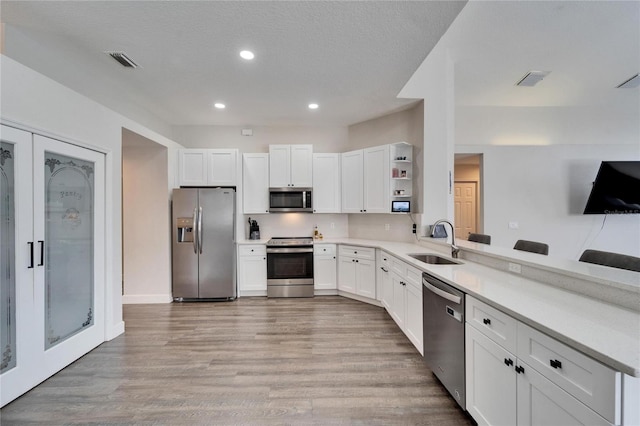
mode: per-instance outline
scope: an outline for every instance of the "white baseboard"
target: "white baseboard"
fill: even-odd
[[[348,298],[356,300],[376,306],[381,307],[383,307],[382,303],[379,301],[351,293],[339,290],[338,291],[338,295]]]
[[[106,334],[105,338],[107,342],[117,337],[125,332],[125,325],[124,321],[120,321],[120,322],[111,327],[110,327],[106,330]]]
[[[315,289],[314,291],[314,295],[318,296],[331,295],[338,295],[338,290],[336,289]]]
[[[126,294],[122,296],[122,304],[152,304],[171,303],[173,300],[172,296],[168,294],[157,294],[135,295],[126,295]]]

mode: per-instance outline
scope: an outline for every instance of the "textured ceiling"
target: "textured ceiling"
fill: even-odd
[[[408,107],[412,101],[395,97],[464,6],[465,1],[188,1],[91,1],[71,2],[49,1],[1,1],[1,19],[6,25],[4,54],[112,108],[130,115],[138,111],[152,114],[169,125],[349,125]],[[136,70],[126,69],[103,53],[108,50],[123,50],[142,67]],[[237,54],[242,49],[251,49],[257,54],[253,62],[244,62]],[[219,100],[227,105],[226,110],[215,110],[211,105]],[[314,112],[306,109],[309,102],[319,102],[320,108]]]

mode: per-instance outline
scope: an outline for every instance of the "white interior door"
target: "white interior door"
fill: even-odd
[[[476,182],[455,182],[454,196],[456,236],[466,239],[469,233],[477,233],[477,186]]]
[[[32,134],[6,126],[0,126],[0,221],[1,256],[0,277],[0,407],[32,388],[34,380],[35,342],[31,333],[35,328],[34,317],[33,268],[30,257],[30,244],[33,240],[32,155]]]
[[[34,244],[35,260],[34,295],[37,327],[35,335],[41,360],[35,368],[38,382],[45,379],[86,353],[104,341],[105,282],[104,247],[105,237],[104,154],[36,135],[34,139]]]

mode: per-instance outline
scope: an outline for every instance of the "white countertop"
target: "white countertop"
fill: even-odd
[[[413,259],[407,254],[424,253],[443,253],[417,244],[386,241],[344,238],[329,238],[321,240],[314,240],[314,244],[331,243],[379,248],[420,269],[489,304],[523,322],[586,354],[616,370],[640,378],[640,313],[556,287],[462,259],[462,265],[431,265]],[[567,260],[549,258],[524,252],[519,253],[509,250],[460,241],[459,246],[471,251],[479,251],[495,257],[512,259],[524,264],[530,264],[578,277],[587,275],[604,285],[625,288],[640,288],[640,274],[634,272],[619,270]],[[266,244],[267,239],[257,240],[239,240],[237,244]],[[442,245],[445,252],[449,245]]]
[[[386,241],[340,238],[320,240],[314,243],[333,243],[380,248],[423,271],[428,272],[459,289],[497,308],[519,320],[594,358],[616,370],[640,378],[640,313],[510,273],[498,270],[461,259],[462,265],[431,265],[412,259],[408,254],[437,252],[417,244],[392,242]],[[622,270],[623,285],[632,284],[640,278],[640,274]],[[568,268],[567,273],[578,273],[582,272]],[[528,260],[527,253],[523,253],[523,263]],[[607,275],[607,282],[611,281],[611,275]]]

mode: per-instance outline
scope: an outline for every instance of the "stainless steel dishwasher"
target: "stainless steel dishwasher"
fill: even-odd
[[[465,341],[464,314],[465,294],[460,291],[427,273],[423,273],[423,322],[424,344],[424,359],[427,365],[437,377],[462,408],[465,409]]]

